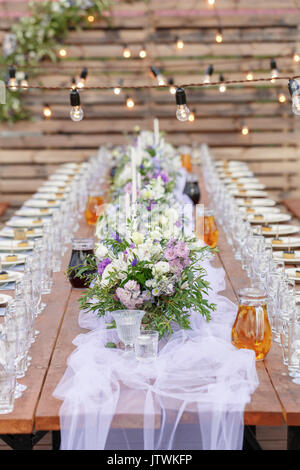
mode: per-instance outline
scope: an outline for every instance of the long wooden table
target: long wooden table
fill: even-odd
[[[54,275],[54,284],[51,294],[46,298],[47,306],[44,312],[37,318],[36,327],[41,332],[31,350],[32,362],[25,377],[21,382],[29,386],[20,399],[16,400],[14,412],[7,415],[0,415],[0,435],[15,448],[30,448],[43,433],[50,431],[56,432],[60,430],[59,411],[61,402],[53,397],[53,392],[65,371],[67,358],[75,348],[72,342],[77,335],[86,331],[80,328],[78,324],[79,306],[77,302],[83,290],[71,288],[64,273],[70,257],[70,248],[64,257],[61,272]],[[283,365],[280,346],[274,342],[266,360],[256,364],[260,383],[245,411],[245,424],[254,426],[261,425],[280,426],[285,422],[288,426],[288,448],[300,449],[300,388],[293,383],[287,373],[287,368]],[[225,291],[221,293],[236,303],[238,288],[249,285],[249,281],[239,262],[235,259],[231,248],[228,244],[221,227],[219,227],[220,235],[218,246],[220,250],[214,261],[214,266],[223,266],[227,274]],[[125,390],[112,423],[113,427],[141,428],[143,424],[143,416],[135,414],[129,390]],[[82,219],[77,236],[91,236],[93,231]],[[157,428],[160,424],[160,414],[158,409],[155,416]],[[207,196],[201,183],[203,202],[207,203]],[[182,418],[187,423],[191,418],[187,412]]]

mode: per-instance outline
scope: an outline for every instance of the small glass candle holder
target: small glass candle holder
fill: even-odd
[[[153,361],[157,358],[158,352],[158,342],[159,336],[157,331],[149,330],[142,330],[135,340],[135,356],[137,360],[141,362],[148,363]]]

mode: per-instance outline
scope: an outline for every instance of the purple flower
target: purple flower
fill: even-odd
[[[135,267],[138,263],[138,261],[135,257],[131,263],[132,267]]]
[[[179,259],[173,259],[169,261],[169,263],[171,271],[178,275],[180,274],[183,268],[183,266]]]
[[[125,193],[131,194],[132,192],[132,183],[130,182],[126,184],[124,188]]]
[[[98,265],[98,274],[102,275],[107,265],[109,265],[111,262],[112,261],[108,258],[104,258]]]
[[[179,241],[175,246],[174,249],[176,256],[182,258],[186,258],[189,254],[190,251],[188,247],[183,241]]]
[[[118,243],[122,243],[122,241],[119,236],[117,232],[116,231],[113,235],[113,237]]]
[[[164,255],[167,260],[169,261],[174,259],[178,256],[176,254],[173,246],[170,246],[169,248],[168,246],[164,252]]]

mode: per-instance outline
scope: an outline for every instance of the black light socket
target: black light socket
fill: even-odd
[[[176,103],[178,106],[187,104],[186,103],[186,94],[184,88],[180,88],[182,87],[176,89]]]
[[[270,68],[273,70],[277,69],[277,65],[275,59],[271,59],[270,62]]]
[[[88,73],[88,69],[85,67],[84,67],[81,72],[80,78],[84,79],[84,81],[87,77]]]
[[[300,86],[299,82],[295,79],[290,79],[288,83],[288,89],[291,96],[292,98],[295,95],[300,95]]]
[[[72,107],[76,106],[80,106],[80,97],[79,93],[77,89],[72,89],[70,93],[70,103]]]
[[[161,72],[156,66],[152,66],[151,65],[150,70],[152,74],[155,78],[162,73]]]
[[[213,74],[214,69],[213,65],[209,65],[206,71],[206,74],[210,76]]]
[[[8,74],[9,72],[9,78],[15,78],[16,76],[16,68],[14,66],[10,66],[9,69]]]

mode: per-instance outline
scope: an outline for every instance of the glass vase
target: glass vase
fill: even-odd
[[[137,337],[140,333],[141,325],[141,321],[144,316],[146,312],[142,310],[117,310],[110,313],[116,322],[116,325],[119,338],[124,343],[126,352],[134,352],[134,344]]]

